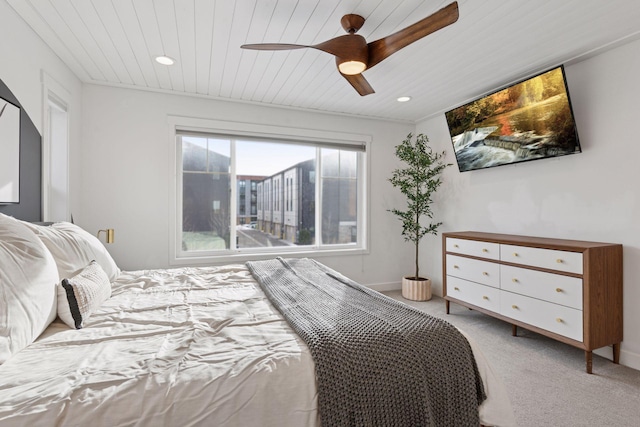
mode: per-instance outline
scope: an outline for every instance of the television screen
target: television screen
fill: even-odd
[[[560,66],[461,106],[445,113],[459,169],[461,172],[544,158],[561,156],[581,152],[564,73],[564,67]]]

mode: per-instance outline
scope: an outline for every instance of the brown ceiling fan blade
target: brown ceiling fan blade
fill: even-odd
[[[458,20],[459,14],[457,1],[454,2],[443,8],[431,15],[395,33],[381,39],[368,43],[369,57],[368,68],[372,67],[394,53],[412,43],[430,34],[456,22]]]
[[[321,43],[311,46],[310,47],[329,53],[340,58],[362,58],[366,61],[368,50],[366,40],[362,36],[355,34],[349,34],[347,35],[339,36]]]
[[[361,96],[364,96],[375,93],[375,92],[368,82],[362,74],[351,75],[347,75],[340,73],[353,87]]]
[[[289,50],[305,48],[311,47],[311,46],[292,44],[270,43],[264,43],[260,44],[246,44],[240,46],[244,49],[259,50]]]

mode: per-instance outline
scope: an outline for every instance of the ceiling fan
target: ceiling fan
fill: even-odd
[[[312,48],[326,52],[335,56],[338,69],[340,73],[355,89],[362,97],[375,92],[361,72],[371,68],[394,53],[414,42],[457,21],[459,16],[458,5],[455,1],[431,15],[391,35],[369,43],[362,36],[355,34],[362,26],[366,20],[362,16],[351,14],[343,16],[341,20],[341,25],[349,34],[337,37],[315,45],[304,45],[275,43],[245,44],[240,48],[258,50],[286,50],[306,48]]]

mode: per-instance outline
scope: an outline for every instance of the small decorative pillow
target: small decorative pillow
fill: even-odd
[[[116,279],[120,271],[113,259],[103,244],[93,235],[76,225],[66,222],[59,222],[48,226],[44,226],[26,223],[39,237],[52,254],[58,268],[60,280],[76,275],[93,259],[100,265],[111,281]]]
[[[96,261],[91,261],[91,263],[75,276],[71,278],[62,280],[58,287],[58,315],[69,327],[79,329],[83,327],[84,323],[111,295],[111,285],[108,277],[104,271]]]

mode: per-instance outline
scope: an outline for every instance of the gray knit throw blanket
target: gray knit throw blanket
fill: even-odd
[[[247,266],[273,304],[307,345],[315,362],[320,418],[323,426],[462,426],[479,426],[478,406],[485,398],[484,388],[468,341],[454,326],[356,283],[314,260],[277,258],[272,260],[248,262]]]

